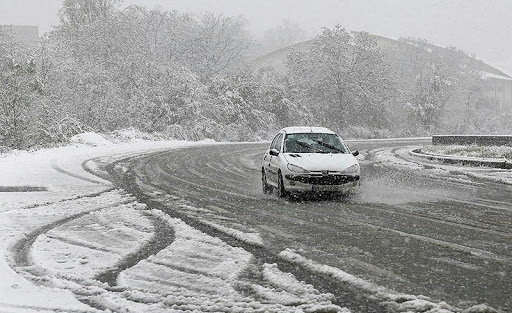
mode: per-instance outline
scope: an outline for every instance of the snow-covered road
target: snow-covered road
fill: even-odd
[[[135,143],[92,147],[81,145],[5,156],[0,160],[1,184],[8,190],[30,190],[34,192],[8,192],[0,194],[0,222],[3,230],[0,236],[0,312],[91,312],[109,310],[115,312],[177,312],[186,311],[207,312],[228,311],[245,312],[348,311],[332,303],[333,295],[318,292],[314,287],[301,282],[271,264],[254,264],[254,256],[239,247],[233,247],[157,210],[148,210],[147,206],[122,190],[115,189],[110,182],[99,177],[104,175],[100,166],[122,158],[168,149],[211,144],[183,142]],[[241,279],[255,272],[265,284],[252,283],[251,278]],[[259,234],[239,234],[258,241]],[[253,291],[260,296],[245,296],[246,290]],[[95,158],[99,163],[85,161]],[[99,176],[90,174],[95,171]]]
[[[341,201],[284,201],[262,195],[259,190],[258,159],[263,145],[174,142],[140,142],[129,144],[104,144],[94,147],[79,145],[0,157],[0,186],[34,192],[0,192],[0,312],[92,312],[109,310],[115,312],[377,312],[494,312],[483,302],[494,302],[506,309],[511,304],[504,299],[511,267],[510,242],[510,208],[505,199],[487,199],[485,183],[468,174],[454,174],[441,166],[421,165],[396,148],[375,148],[373,143],[360,144],[363,168],[369,169],[360,197]],[[399,184],[409,172],[420,171],[429,185],[425,189]],[[497,288],[476,293],[470,285],[465,292],[449,290],[485,278],[475,288]],[[454,198],[473,204],[445,210]],[[448,191],[431,183],[440,177],[451,185]],[[398,169],[398,177],[389,176],[390,169]],[[471,191],[467,197],[449,193]],[[497,194],[510,187],[497,185]],[[214,158],[220,154],[228,157],[222,159]],[[389,141],[376,145],[389,146]],[[403,264],[421,262],[408,267]]]

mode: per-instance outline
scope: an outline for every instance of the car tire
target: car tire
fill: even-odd
[[[262,189],[264,194],[270,194],[272,192],[272,188],[271,187],[267,182],[265,171],[266,170],[262,169]]]
[[[278,175],[278,184],[277,193],[279,198],[285,198],[288,194],[286,190],[285,189],[283,179],[281,172],[279,172]]]

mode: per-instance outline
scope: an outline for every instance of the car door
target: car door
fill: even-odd
[[[280,168],[280,162],[282,146],[283,139],[284,135],[281,133],[277,135],[277,137],[275,143],[272,148],[278,151],[280,153],[276,156],[270,155],[269,168],[268,170],[269,174],[268,178],[273,184],[277,186],[278,180],[278,172]]]
[[[273,156],[269,153],[271,149],[275,149],[277,140],[278,139],[280,134],[278,133],[274,138],[271,143],[264,156],[263,161],[263,168],[265,172],[265,174],[267,178],[267,182],[273,183],[272,182],[272,172],[270,168],[270,163]]]

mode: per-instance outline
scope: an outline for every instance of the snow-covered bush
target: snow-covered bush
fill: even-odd
[[[70,138],[70,142],[75,143],[88,145],[93,146],[99,146],[106,145],[110,144],[110,141],[108,140],[100,134],[93,132],[86,132],[88,133],[84,133],[78,134]]]

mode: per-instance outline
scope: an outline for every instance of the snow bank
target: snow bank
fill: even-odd
[[[423,152],[442,155],[443,156],[454,156],[474,158],[480,158],[485,161],[494,159],[498,159],[498,161],[503,161],[507,159],[512,160],[512,147],[508,146],[482,146],[472,145],[468,146],[464,145],[432,145],[430,146],[426,146],[421,149]]]
[[[97,133],[93,132],[88,132],[86,133],[78,134],[70,138],[70,142],[73,143],[83,144],[93,146],[97,146],[108,145],[112,143],[106,139],[101,135]]]
[[[482,179],[507,184],[512,184],[512,170],[484,167],[479,167],[455,165],[451,165],[435,161],[432,161],[408,155],[410,151],[421,148],[417,146],[409,146],[397,149],[377,149],[371,152],[375,154],[375,166],[396,167],[409,170],[421,170],[423,173],[437,177],[445,177],[448,181],[463,182],[471,182],[473,178]],[[458,177],[453,177],[455,172]],[[486,161],[482,157],[480,161]]]
[[[262,247],[264,246],[262,236],[258,233],[248,233],[244,232],[228,227],[219,224],[204,220],[202,220],[202,223],[207,225],[234,238],[251,245]]]

